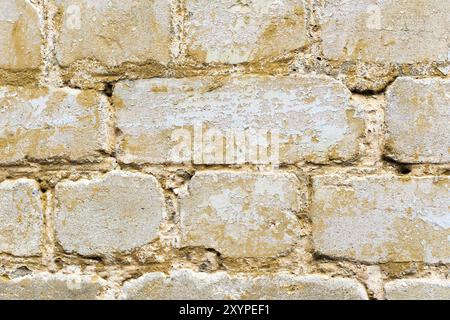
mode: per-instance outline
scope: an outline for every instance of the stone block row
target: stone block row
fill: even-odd
[[[366,116],[361,107],[352,102],[351,93],[340,83],[330,78],[317,76],[239,76],[227,78],[212,78],[160,79],[121,82],[115,86],[112,107],[106,97],[94,91],[63,88],[44,88],[0,87],[0,165],[21,164],[27,162],[92,161],[115,150],[119,161],[128,164],[180,164],[184,163],[205,164],[292,164],[306,162],[321,164],[355,161],[361,157],[365,133]],[[428,79],[399,78],[387,91],[385,156],[403,163],[450,163],[450,132],[447,127],[450,120],[450,81],[436,78]],[[117,143],[114,147],[115,129],[118,133]],[[113,117],[116,121],[114,129]]]
[[[104,299],[154,300],[185,300],[200,299],[233,300],[237,299],[268,300],[367,300],[368,296],[363,285],[356,280],[344,278],[333,278],[321,275],[306,275],[300,276],[284,273],[277,273],[269,275],[254,275],[246,274],[230,275],[224,272],[208,273],[201,273],[183,269],[172,271],[168,274],[158,272],[145,274],[139,278],[127,281],[120,287],[95,275],[67,274],[61,273],[51,274],[46,272],[33,274],[8,280],[0,278],[0,300],[8,299],[29,300],[39,299],[46,300],[81,300]],[[403,279],[387,282],[384,287],[386,300],[450,300],[450,281],[441,279]]]
[[[312,178],[312,195],[308,194],[307,183],[298,179],[294,174],[278,172],[273,173],[228,171],[198,171],[184,188],[179,190],[178,197],[180,221],[180,247],[201,247],[214,249],[227,258],[254,258],[275,257],[287,254],[298,244],[302,228],[297,216],[301,209],[308,207],[309,197],[312,201],[308,213],[312,220],[314,249],[320,254],[335,258],[343,258],[371,263],[398,262],[420,262],[430,264],[450,263],[450,222],[449,178],[445,176],[406,177],[386,174],[365,176],[350,175],[346,176],[332,175],[316,176]],[[114,171],[91,180],[65,181],[56,184],[54,222],[57,241],[65,252],[87,256],[100,256],[130,252],[160,238],[159,228],[166,215],[164,194],[159,182],[151,175],[121,171]],[[4,181],[0,185],[0,252],[20,256],[39,255],[42,242],[43,212],[39,187],[35,181],[26,179]]]
[[[138,65],[151,64],[165,66],[174,61],[173,42],[176,38],[174,23],[181,18],[177,16],[184,12],[184,44],[188,58],[198,63],[227,64],[251,63],[270,58],[277,58],[312,44],[310,20],[314,19],[319,38],[323,57],[332,61],[406,64],[425,63],[450,63],[450,26],[448,16],[449,0],[406,0],[396,1],[359,0],[355,2],[340,0],[313,3],[313,10],[308,10],[309,2],[302,0],[217,1],[199,0],[186,0],[183,10],[175,10],[176,3],[169,0],[142,0],[127,2],[116,0],[51,0],[45,5],[54,7],[57,14],[52,18],[56,34],[55,47],[57,61],[61,67],[66,68],[81,62],[93,62],[101,66],[111,68],[134,64]],[[43,43],[40,20],[36,5],[24,0],[13,0],[0,3],[0,47],[3,54],[0,58],[0,68],[11,71],[38,70],[42,64],[41,47]],[[94,75],[98,67],[91,67]],[[308,11],[314,12],[313,17],[309,17]]]

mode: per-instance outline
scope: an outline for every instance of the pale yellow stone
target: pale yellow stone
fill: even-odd
[[[449,0],[387,0],[383,1],[373,0],[357,0],[353,1],[341,0],[327,0],[323,5],[315,7],[319,17],[320,35],[324,55],[327,59],[342,61],[355,61],[389,63],[449,62],[450,54],[450,20],[448,16]]]
[[[125,282],[123,288],[124,299],[133,300],[203,300],[238,299],[240,292],[240,288],[236,282],[232,280],[226,273],[222,272],[210,274],[206,273],[198,273],[191,270],[180,270],[172,272],[169,276],[159,272],[145,274],[141,277]]]
[[[387,93],[386,124],[388,133],[386,147],[386,152],[388,156],[400,162],[411,163],[450,163],[450,131],[448,127],[450,123],[450,80],[434,79],[427,79],[399,78],[389,89]]]
[[[201,0],[187,0],[186,4],[188,17],[186,29],[187,35],[187,54],[198,62],[236,64],[255,61],[265,58],[276,57],[288,52],[304,47],[307,43],[306,18],[306,12],[303,0],[267,0],[249,1],[223,0],[219,1]]]
[[[386,299],[391,300],[450,300],[450,281],[441,279],[403,279],[389,282],[385,286]]]
[[[30,1],[22,0],[4,0],[0,2],[0,69],[5,69],[14,71],[32,69],[38,69],[41,64],[41,51],[42,39],[39,18],[36,10]]]
[[[339,300],[367,300],[368,298],[366,291],[363,285],[356,280],[352,279],[338,278],[332,278],[325,276],[316,275],[304,276],[295,276],[287,274],[275,274],[268,276],[259,276],[249,280],[250,285],[243,292],[240,298],[246,300]]]
[[[94,276],[84,276],[72,274],[68,275],[62,274],[39,273],[8,280],[0,279],[0,300],[92,300],[97,298],[106,287],[106,281]]]
[[[126,163],[195,163],[199,164],[284,163],[295,163],[303,161],[321,163],[349,161],[359,157],[361,138],[364,134],[364,122],[360,113],[350,102],[350,92],[340,83],[328,77],[310,76],[236,76],[229,78],[217,78],[209,77],[182,79],[158,79],[120,82],[114,89],[114,102],[118,127],[121,133],[118,140],[118,159]],[[254,145],[259,148],[258,157],[253,156]],[[220,137],[214,140],[212,136]]]
[[[236,300],[240,299],[263,300],[367,300],[367,294],[363,286],[355,280],[314,275],[306,276],[298,276],[280,273],[262,276],[242,275],[229,275],[224,272],[209,273],[200,273],[189,270],[176,270],[167,275],[160,273],[153,273],[147,274],[137,279],[126,282],[124,286],[124,295],[126,299],[141,300],[167,300],[172,299],[189,300],[194,299],[207,300],[214,299],[218,300],[231,299]]]
[[[276,173],[257,173],[214,171],[198,172],[189,182],[187,193],[182,195],[179,200],[180,210],[180,226],[182,235],[181,242],[182,246],[197,246],[215,249],[225,256],[236,257],[272,257],[290,250],[300,235],[300,224],[295,214],[305,202],[306,186],[301,184],[295,175]]]
[[[19,163],[27,160],[34,161],[50,161],[54,159],[62,159],[76,161],[85,161],[99,156],[104,152],[109,152],[111,148],[109,138],[110,107],[107,98],[94,91],[82,91],[65,88],[60,89],[52,88],[33,89],[26,88],[0,87],[0,164],[6,164]]]
[[[171,23],[171,5],[169,0],[135,0],[131,1],[113,0],[52,0],[57,6],[62,15],[56,43],[56,53],[59,63],[64,67],[81,60],[89,60],[98,62],[109,67],[115,67],[127,63],[135,63],[139,64],[151,62],[166,64],[170,61]]]
[[[0,183],[0,253],[7,253],[16,256],[35,256],[40,254],[40,248],[42,239],[43,227],[43,211],[39,186],[36,181],[27,179],[20,179],[18,180],[8,180]]]
[[[77,253],[83,255],[109,255],[115,253],[127,252],[151,242],[159,237],[159,226],[165,214],[164,196],[157,179],[150,175],[120,171],[113,171],[100,178],[89,180],[65,181],[56,185],[56,211],[55,224],[57,240],[66,252]]]
[[[314,249],[321,254],[336,258],[346,258],[373,263],[392,262],[450,263],[450,199],[448,195],[450,181],[447,176],[437,177],[401,177],[390,175],[362,176],[353,176],[343,177],[335,175],[313,177],[313,193],[311,213],[313,228]]]

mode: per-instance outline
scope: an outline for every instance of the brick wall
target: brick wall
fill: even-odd
[[[186,298],[249,299],[450,299],[450,129],[450,0],[385,0],[220,0],[0,0],[0,299],[182,299]]]

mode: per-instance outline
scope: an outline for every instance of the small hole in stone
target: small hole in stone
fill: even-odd
[[[406,175],[410,173],[411,173],[412,169],[410,167],[406,166],[399,166],[398,170],[399,172],[400,173]]]
[[[40,178],[38,181],[40,189],[41,194],[42,193],[46,193],[49,190],[49,186],[47,182],[43,181]]]
[[[106,83],[103,91],[104,92],[106,96],[111,97],[112,97],[113,93],[113,84],[109,83]]]

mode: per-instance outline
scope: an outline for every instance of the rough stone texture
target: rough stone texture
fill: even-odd
[[[285,0],[281,1],[273,0],[244,1],[228,0],[219,1],[199,0],[187,0],[186,5],[188,14],[187,29],[187,54],[198,62],[236,64],[256,61],[266,58],[279,56],[290,51],[304,47],[307,43],[306,14],[303,0]]]
[[[23,162],[27,160],[34,161],[50,161],[58,159],[63,159],[73,161],[85,161],[100,155],[104,152],[110,151],[109,130],[108,124],[110,116],[107,98],[93,91],[82,91],[65,88],[61,89],[45,88],[36,89],[26,88],[0,87],[0,164],[10,164]]]
[[[94,276],[86,276],[43,273],[39,273],[9,280],[0,279],[0,300],[91,300],[96,299],[99,294],[105,289],[106,281]]]
[[[7,253],[16,256],[30,256],[39,255],[43,229],[43,210],[40,198],[40,192],[38,183],[36,181],[27,179],[20,179],[18,180],[5,181],[0,184],[0,253]]]
[[[428,279],[403,279],[389,282],[385,285],[386,298],[389,300],[450,300],[450,280]]]
[[[302,186],[295,176],[290,174],[216,172],[210,171],[196,174],[189,183],[187,193],[181,196],[180,207],[182,242],[182,246],[201,246],[215,249],[225,256],[240,257],[270,257],[289,250],[295,242],[300,233],[300,225],[295,215],[305,198],[306,186]]]
[[[250,284],[242,294],[241,299],[250,300],[256,299],[271,300],[367,300],[367,294],[363,286],[355,280],[339,278],[332,278],[312,275],[308,276],[294,276],[286,274],[269,276],[260,276],[253,279],[249,280]]]
[[[81,180],[76,182],[68,181],[60,183],[56,186],[56,234],[58,240],[66,252],[72,252],[84,255],[107,255],[112,253],[129,251],[149,243],[157,238],[159,234],[158,229],[165,213],[164,198],[160,185],[153,176],[136,173],[114,171],[101,178],[90,180]]]
[[[450,233],[449,160],[450,0],[0,0],[0,299],[111,299],[134,298],[167,299],[368,299],[426,298],[449,299]]]
[[[204,273],[198,273],[191,270],[175,270],[168,276],[160,272],[147,274],[137,279],[128,281],[123,285],[124,298],[132,300],[168,300],[172,299],[175,300],[190,299],[207,300],[238,299],[241,288],[236,283],[236,281],[232,281],[226,273],[222,272],[210,274]]]
[[[169,276],[159,273],[151,273],[125,283],[124,287],[125,299],[139,299],[158,300],[177,299],[181,300],[192,299],[208,300],[213,299],[240,299],[263,300],[275,300],[279,299],[286,300],[367,300],[367,295],[362,285],[354,280],[339,278],[331,278],[320,276],[297,276],[286,274],[275,274],[268,276],[259,276],[253,277],[244,275],[230,276],[223,272],[219,272],[211,274],[194,272],[190,270],[173,271]]]
[[[411,163],[450,163],[450,131],[448,127],[450,120],[450,80],[432,79],[417,80],[410,78],[400,78],[390,87],[387,96],[386,122],[388,133],[388,138],[386,143],[387,155],[400,162]]]
[[[413,261],[429,263],[450,263],[450,199],[448,195],[450,181],[448,177],[400,177],[388,175],[374,176],[352,176],[345,178],[333,175],[328,176],[318,176],[313,178],[313,194],[311,214],[312,218],[314,246],[319,253],[337,258],[347,258],[374,263],[387,262],[404,262]]]
[[[355,159],[359,153],[359,138],[364,132],[364,122],[350,102],[350,92],[341,84],[327,77],[280,77],[245,76],[228,78],[158,79],[129,82],[122,82],[115,87],[114,96],[114,103],[117,110],[117,125],[121,132],[118,144],[118,158],[125,163],[177,163],[184,162],[207,163],[237,163],[234,142],[227,137],[228,132],[235,133],[242,132],[246,129],[271,133],[279,133],[279,162],[284,163],[295,163],[301,161],[320,163]],[[202,141],[195,129],[199,124],[203,135],[203,157],[188,152],[179,157],[176,151],[181,139],[176,135],[179,130],[185,130],[189,140],[184,137],[182,142],[195,147],[196,140]],[[250,140],[247,134],[240,143],[236,142],[245,152],[245,163],[257,163],[250,155]],[[206,138],[208,129],[223,135],[224,146],[217,147]],[[204,153],[212,145],[218,149],[219,157],[207,158]],[[266,135],[270,154],[276,154],[273,141]],[[233,148],[228,147],[230,140],[233,144]]]
[[[167,64],[170,59],[170,45],[171,5],[169,0],[136,0],[132,1],[112,0],[51,0],[56,4],[61,15],[58,28],[58,36],[56,44],[57,59],[61,66],[67,67],[76,62],[83,60],[94,61],[108,67],[116,67],[126,63],[135,63],[139,64],[155,62],[161,64]]]
[[[328,59],[334,60],[408,64],[423,62],[448,62],[450,54],[450,21],[448,17],[449,0],[388,0],[384,1],[372,0],[359,0],[355,1],[339,0],[330,0],[317,7],[323,51],[324,56]]]
[[[38,15],[34,7],[29,1],[23,0],[6,0],[0,2],[0,69],[5,69],[13,71],[18,71],[39,69],[42,63],[41,56],[41,51],[42,39],[40,31],[40,24]]]

